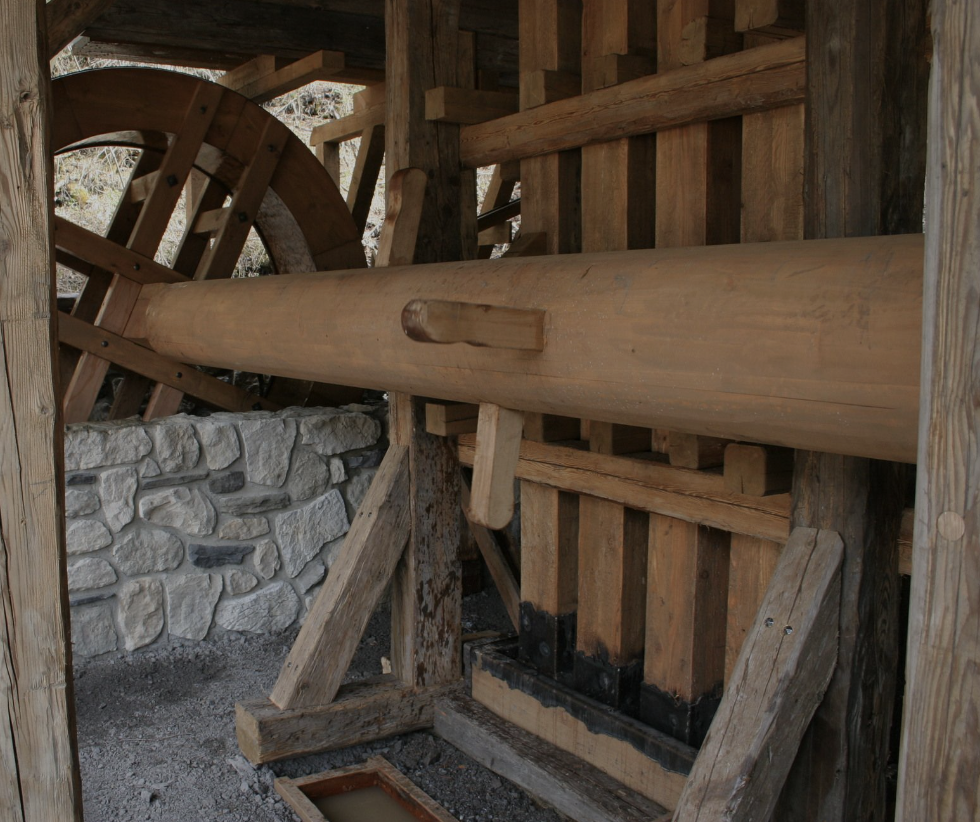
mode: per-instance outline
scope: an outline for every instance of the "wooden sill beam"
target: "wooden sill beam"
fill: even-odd
[[[554,102],[486,123],[460,127],[460,157],[463,167],[475,168],[505,161],[527,158],[610,140],[645,134],[682,125],[720,119],[803,102],[805,81],[805,39],[799,37],[616,85]]]

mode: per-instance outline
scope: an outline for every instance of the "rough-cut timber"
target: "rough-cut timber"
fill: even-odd
[[[50,101],[43,3],[35,0],[11,0],[0,7],[0,180],[0,458],[0,819],[11,822],[81,821],[81,792],[75,736],[64,540],[62,420],[55,394],[54,257],[52,238],[52,172],[49,137]]]
[[[791,535],[742,651],[713,722],[679,800],[673,822],[746,822],[769,819],[801,738],[829,683],[836,661],[843,543],[835,532],[798,528]]]
[[[804,38],[794,38],[784,42],[637,79],[562,100],[482,124],[461,128],[461,161],[469,168],[524,158],[620,138],[644,134],[681,125],[703,122],[801,102],[805,85]]]
[[[947,822],[980,817],[980,588],[980,504],[980,456],[977,452],[977,293],[980,277],[980,160],[975,149],[980,141],[980,79],[975,68],[980,37],[980,11],[975,4],[943,1],[931,5],[936,46],[929,106],[929,163],[927,199],[923,388],[909,636],[909,656],[897,818],[903,822],[925,819]]]
[[[47,21],[48,57],[53,58],[83,31],[88,25],[102,14],[113,4],[114,0],[50,0],[45,7]]]
[[[812,242],[770,243],[467,262],[332,274],[163,285],[149,303],[145,325],[151,348],[182,361],[414,393],[464,402],[493,402],[503,407],[794,446],[912,461],[916,443],[922,240],[921,235]],[[404,340],[401,311],[414,298],[433,295],[456,301],[546,310],[545,349],[540,353],[422,344]],[[268,345],[264,335],[275,329],[276,345]]]

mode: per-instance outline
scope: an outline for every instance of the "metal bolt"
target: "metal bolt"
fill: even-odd
[[[774,623],[773,619],[767,617],[764,621],[764,625],[767,627],[772,627]]]
[[[133,269],[134,271],[138,271],[142,268],[141,267],[139,263],[134,263],[133,265]]]
[[[785,635],[789,635],[793,633],[793,629],[792,626],[786,626],[784,629],[784,633]]]
[[[103,348],[105,348],[109,346],[109,344],[107,340],[102,340],[101,343],[100,343]]]
[[[175,377],[179,379],[183,376],[182,372],[178,371],[177,373],[176,371]]]
[[[248,221],[248,216],[246,212],[243,211],[238,213],[237,217],[240,223],[244,223]]]
[[[166,178],[166,181],[170,187],[175,187],[178,183],[178,179],[176,175],[172,174]]]
[[[253,404],[252,409],[253,411],[257,411],[262,410],[261,403],[257,402]]]

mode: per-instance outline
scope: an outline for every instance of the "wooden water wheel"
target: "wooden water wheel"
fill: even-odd
[[[139,156],[104,238],[61,218],[56,219],[55,241],[58,262],[86,276],[86,284],[71,313],[59,315],[64,416],[67,423],[88,420],[112,363],[123,371],[124,379],[116,390],[110,417],[134,415],[146,402],[145,419],[176,413],[185,393],[221,409],[242,410],[304,403],[312,385],[279,385],[279,396],[251,393],[187,365],[167,359],[140,345],[135,310],[143,289],[161,283],[231,277],[251,228],[255,228],[267,250],[275,273],[295,273],[366,265],[356,225],[333,180],[307,147],[280,121],[246,98],[219,85],[176,72],[129,68],[88,71],[62,77],[53,82],[55,113],[53,143],[55,154],[96,146],[119,146],[139,150]],[[153,260],[192,174],[195,185],[182,238],[170,267]]]

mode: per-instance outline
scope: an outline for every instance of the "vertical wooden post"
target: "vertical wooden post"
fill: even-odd
[[[837,530],[845,543],[838,666],[825,697],[803,741],[776,812],[784,820],[880,820],[886,818],[886,770],[898,661],[898,574],[896,542],[903,501],[903,466],[811,452],[796,452],[791,524]],[[806,8],[807,76],[804,230],[808,239],[919,231],[921,227],[924,156],[921,122],[924,116],[925,4],[919,0],[810,0]],[[886,159],[882,146],[899,146],[898,155]]]
[[[50,820],[82,820],[81,795],[75,735],[64,538],[62,437],[63,425],[55,387],[54,358],[57,336],[54,324],[55,276],[52,237],[53,173],[49,141],[50,102],[44,2],[37,0],[9,0],[0,6],[0,177],[0,417],[0,721],[0,818],[14,822],[46,822]]]
[[[426,433],[424,401],[404,397],[400,404],[398,425],[410,448],[411,536],[395,575],[392,590],[392,671],[406,684],[417,688],[449,682],[460,676],[461,576],[459,559],[461,498],[458,461],[447,439]],[[414,261],[425,263],[460,259],[462,253],[458,126],[425,120],[424,91],[440,85],[457,85],[459,32],[459,0],[386,0],[386,173],[389,180],[396,171],[410,167],[421,168],[428,176]]]
[[[578,568],[578,499],[548,487],[521,482],[522,555],[519,653],[522,660],[547,676],[570,683],[575,642]],[[577,0],[519,0],[520,43],[520,105],[523,110],[579,92],[581,3]],[[544,234],[547,254],[580,251],[579,179],[581,151],[569,151],[520,161],[522,237]],[[525,414],[525,438],[545,440],[547,424],[543,415]]]
[[[975,3],[940,1],[931,4],[935,49],[929,107],[923,365],[907,679],[897,815],[899,822],[927,819],[942,822],[980,818],[980,586],[980,456],[977,452],[978,320],[977,292],[980,287],[980,160],[975,149],[980,142],[980,90],[976,73],[977,45],[980,41],[980,10]]]

